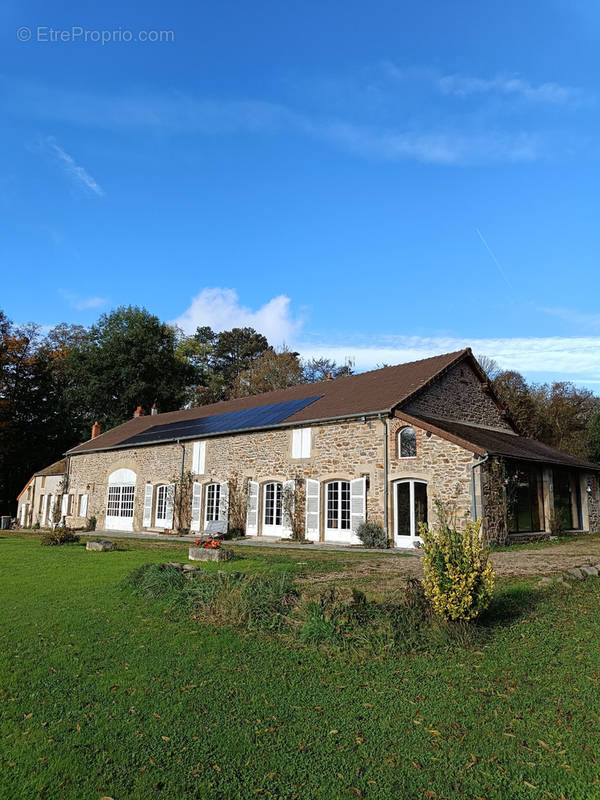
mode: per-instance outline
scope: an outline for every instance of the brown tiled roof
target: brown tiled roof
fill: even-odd
[[[318,396],[317,400],[299,411],[290,415],[281,424],[304,423],[392,410],[399,404],[432,381],[453,364],[471,355],[471,351],[466,349],[417,361],[317,383],[300,385],[286,389],[184,410],[134,418],[70,450],[69,454],[76,454],[90,451],[117,448],[132,437],[155,426],[261,407],[271,404]]]
[[[427,426],[448,434],[456,439],[474,446],[474,451],[482,454],[496,455],[512,458],[538,462],[550,465],[558,465],[583,469],[600,471],[600,465],[578,458],[532,439],[493,429],[447,420],[420,416],[413,419],[421,421]]]
[[[60,460],[35,473],[35,476],[53,476],[62,475],[66,474],[67,470],[67,460],[68,459],[64,458]]]

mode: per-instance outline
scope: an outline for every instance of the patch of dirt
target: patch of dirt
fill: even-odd
[[[491,558],[497,577],[548,575],[564,571],[572,567],[600,563],[600,539],[579,540],[532,550],[516,550],[493,553]],[[319,588],[330,584],[351,581],[367,585],[375,585],[387,591],[401,588],[406,579],[414,577],[421,578],[423,574],[422,563],[420,556],[395,558],[390,556],[381,559],[371,558],[367,561],[356,561],[346,569],[335,572],[305,575],[297,581],[310,590],[310,587]]]

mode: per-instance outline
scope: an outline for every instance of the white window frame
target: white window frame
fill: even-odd
[[[394,541],[397,546],[412,546],[416,543],[422,543],[422,539],[418,536],[417,531],[415,509],[415,484],[423,484],[428,492],[428,484],[425,480],[417,478],[408,478],[395,481],[393,485],[394,513]],[[397,487],[402,484],[409,484],[409,496],[410,534],[399,534],[398,529],[399,520],[398,507],[398,498]],[[429,504],[429,496],[427,492],[427,501]]]
[[[108,487],[106,509],[105,528],[115,530],[133,530],[135,503],[135,493],[137,477],[134,471],[126,468],[121,468],[110,474],[108,481]],[[114,510],[118,513],[108,513]]]
[[[170,527],[169,520],[169,494],[170,486],[167,484],[161,484],[156,487],[155,525],[157,527],[165,528]]]
[[[342,532],[347,532],[347,537],[350,537],[352,530],[351,526],[352,522],[351,517],[351,481],[342,479],[330,481],[324,484],[325,528],[325,534],[339,534]],[[329,491],[332,486],[337,486],[337,527],[330,527],[329,522]],[[347,525],[341,525],[345,521],[342,511],[342,484],[347,484]]]
[[[193,444],[192,467],[192,473],[196,475],[202,475],[205,473],[206,453],[206,441],[195,441]]]
[[[416,431],[414,427],[409,425],[410,426],[404,426],[399,429],[397,436],[397,454],[398,458],[404,460],[408,460],[416,458],[418,454],[417,445]],[[415,454],[408,456],[402,456],[402,436],[404,432],[412,430],[415,436]]]
[[[268,536],[281,536],[283,529],[283,483],[280,481],[268,481],[263,485],[262,522],[262,534]],[[272,516],[273,522],[267,523],[267,514],[272,505]],[[272,499],[268,496],[270,488],[274,486]]]
[[[312,428],[308,427],[306,428],[298,428],[292,430],[292,459],[307,459],[311,457],[312,441]]]
[[[217,482],[206,484],[205,499],[204,519],[205,523],[212,521],[216,521],[220,519],[221,484]]]

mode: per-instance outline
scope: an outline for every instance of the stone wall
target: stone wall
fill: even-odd
[[[283,429],[217,437],[206,439],[205,473],[194,478],[203,483],[227,481],[238,475],[244,485],[249,478],[262,484],[268,480],[315,479],[322,481],[367,477],[367,519],[384,524],[384,423],[377,419],[322,424],[312,426],[312,446],[310,459],[291,459],[292,431]],[[143,529],[143,494],[146,481],[155,485],[178,481],[181,468],[181,448],[176,443],[71,456],[69,492],[76,496],[87,491],[89,495],[88,516],[96,516],[99,529],[104,528],[108,479],[111,472],[122,467],[134,470],[137,477],[133,530]],[[393,532],[393,481],[411,476],[428,482],[430,520],[435,518],[434,499],[455,503],[458,518],[462,521],[470,509],[470,469],[474,455],[453,444],[417,428],[417,457],[413,459],[398,459],[396,449],[397,432],[403,423],[392,419],[388,424],[389,472],[390,490],[388,494],[389,534]],[[184,472],[192,469],[192,442],[185,445]],[[85,520],[73,516],[67,521],[76,527],[85,524]],[[322,492],[321,503],[321,532],[323,532],[324,500]]]
[[[499,429],[510,433],[514,432],[489,394],[485,392],[480,380],[468,363],[462,362],[452,368],[401,409],[407,413],[455,420]]]
[[[389,515],[392,532],[394,511],[393,494],[393,482],[401,479],[412,478],[424,480],[428,483],[428,521],[435,523],[437,519],[436,501],[440,502],[452,512],[459,530],[471,514],[471,467],[476,459],[472,453],[455,444],[416,427],[417,453],[416,458],[400,458],[398,450],[398,432],[408,424],[400,420],[394,420],[390,423],[389,456],[389,479],[392,484],[389,501]]]
[[[596,475],[586,475],[586,484],[588,482],[591,490],[590,494],[586,492],[588,499],[589,529],[591,533],[600,533],[600,477],[597,473]]]
[[[482,539],[488,545],[505,545],[508,540],[508,528],[505,486],[504,482],[505,472],[503,461],[499,459],[491,459],[479,467],[481,494],[481,509],[478,509],[478,514],[482,520]]]

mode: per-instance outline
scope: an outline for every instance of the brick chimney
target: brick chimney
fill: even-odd
[[[155,401],[151,408],[151,415],[156,415],[158,414],[158,410],[156,402]]]
[[[100,425],[98,421],[95,421],[92,427],[91,434],[91,438],[93,439],[97,438],[100,434],[101,433],[101,429]]]
[[[134,413],[134,418],[138,418],[139,417],[144,416],[144,411],[141,405],[136,408],[136,409]]]

